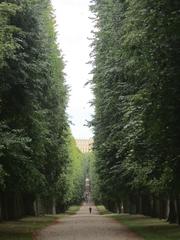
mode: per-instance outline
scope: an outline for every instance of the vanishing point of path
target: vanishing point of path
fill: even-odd
[[[94,206],[93,209],[92,214],[89,214],[89,210],[87,206],[82,206],[79,212],[75,215],[66,217],[58,221],[58,223],[48,227],[44,230],[39,233],[38,240],[143,240],[139,237],[133,233],[124,226],[112,219],[98,214],[98,213]]]

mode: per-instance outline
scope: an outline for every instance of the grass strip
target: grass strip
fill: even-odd
[[[33,233],[36,231],[46,227],[47,226],[53,223],[57,218],[56,216],[43,216],[39,217],[30,217],[24,218],[18,221],[4,222],[0,224],[0,240],[32,240],[33,238]]]
[[[99,205],[97,206],[96,207],[100,215],[111,214],[113,213],[109,211],[102,205]]]
[[[80,207],[81,206],[76,205],[69,207],[69,208],[66,212],[66,214],[70,215],[74,215],[75,214],[79,211]]]
[[[0,240],[32,240],[35,232],[40,230],[55,222],[57,219],[62,218],[66,215],[72,215],[74,214],[79,210],[80,206],[71,206],[67,211],[65,214],[52,215],[48,215],[37,217],[28,217],[18,220],[19,221],[4,222],[0,224]]]
[[[110,217],[127,226],[133,231],[137,233],[140,236],[144,238],[144,240],[180,240],[180,226],[179,226],[175,224],[170,224],[164,220],[160,220],[155,218],[146,217],[141,215],[117,214],[113,214],[109,212],[102,206],[97,207],[101,214],[103,214],[106,216]]]

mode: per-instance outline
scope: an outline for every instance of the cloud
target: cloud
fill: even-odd
[[[89,56],[90,50],[89,46],[90,42],[87,38],[91,35],[90,33],[93,27],[90,19],[89,18],[90,14],[89,9],[90,0],[52,0],[52,3],[55,10],[57,24],[58,40],[60,47],[62,50],[66,64],[65,73],[67,74],[66,79],[67,83],[70,87],[71,90],[68,111],[70,118],[73,123],[71,127],[73,135],[77,138],[88,138],[92,137],[92,131],[84,126],[87,120],[90,120],[93,110],[89,103],[93,97],[91,92],[89,86],[84,87],[85,83],[89,80],[90,76],[89,73],[92,67],[86,64],[89,60]]]

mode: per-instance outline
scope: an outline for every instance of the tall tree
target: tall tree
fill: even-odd
[[[2,141],[0,145],[0,163],[2,171],[1,177],[4,187],[1,192],[2,217],[7,219],[21,216],[25,214],[33,214],[33,201],[41,195],[46,196],[47,201],[46,208],[55,211],[55,202],[57,194],[61,191],[62,185],[58,186],[59,180],[67,170],[68,158],[68,149],[67,145],[68,127],[66,112],[67,98],[67,88],[64,79],[63,66],[64,68],[63,60],[56,41],[55,24],[52,7],[49,0],[22,1],[16,0],[0,1],[1,20],[0,47],[1,51],[0,60],[0,73],[1,77],[0,98],[0,116],[1,120],[0,131]]]
[[[103,1],[92,1],[91,8],[95,15],[96,27],[93,44],[94,68],[93,88],[95,96],[95,116],[93,122],[95,133],[96,167],[100,182],[100,188],[105,204],[111,208],[119,208],[119,202],[123,200],[126,210],[132,212],[142,212],[149,215],[163,216],[157,206],[170,196],[170,222],[175,221],[179,211],[175,211],[174,201],[176,197],[176,202],[179,209],[179,173],[179,155],[178,151],[179,147],[178,140],[180,131],[179,126],[179,92],[179,47],[178,43],[180,36],[178,28],[180,23],[178,13],[180,6],[178,1],[162,1],[156,2],[143,0],[115,1],[111,0]],[[164,213],[166,208],[162,206]]]

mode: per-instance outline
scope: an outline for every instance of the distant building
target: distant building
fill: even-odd
[[[84,196],[86,204],[88,203],[89,205],[92,201],[91,196],[91,188],[90,179],[88,178],[86,178],[85,183],[85,189]]]
[[[82,153],[87,153],[91,151],[92,151],[93,139],[76,139],[76,142],[77,146]]]

